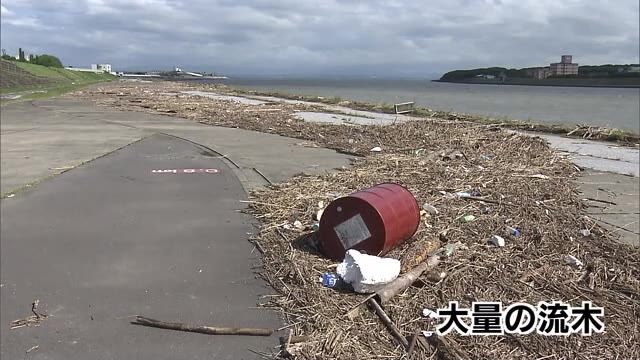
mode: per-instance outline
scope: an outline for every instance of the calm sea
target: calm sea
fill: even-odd
[[[255,90],[332,97],[378,103],[393,103],[413,101],[419,106],[433,109],[541,122],[568,124],[588,124],[630,130],[640,134],[640,88],[591,88],[567,87],[511,86],[437,83],[426,80],[340,79],[277,79],[233,78],[226,81],[229,85]]]

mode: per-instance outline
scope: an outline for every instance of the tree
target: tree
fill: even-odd
[[[63,66],[60,60],[56,57],[52,55],[45,54],[41,54],[34,58],[33,63],[44,66],[50,67],[63,68]]]

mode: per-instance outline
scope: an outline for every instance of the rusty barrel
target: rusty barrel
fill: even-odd
[[[407,189],[400,185],[392,183],[384,183],[337,199],[330,203],[324,211],[320,220],[319,239],[323,253],[328,257],[334,260],[343,260],[345,254],[348,249],[355,249],[371,255],[382,255],[411,237],[417,230],[420,220],[420,214],[419,207],[415,198]]]

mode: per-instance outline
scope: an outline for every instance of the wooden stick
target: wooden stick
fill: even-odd
[[[613,202],[605,200],[598,199],[592,198],[587,197],[582,200],[587,200],[597,202],[613,205],[618,205],[614,202]]]
[[[379,302],[382,303],[386,302],[399,293],[403,291],[413,284],[422,273],[437,266],[439,264],[440,260],[438,255],[432,255],[424,262],[413,268],[413,269],[380,288],[376,293],[376,297]]]
[[[371,298],[368,301],[368,302],[375,312],[391,333],[402,346],[407,350],[409,346],[407,339],[402,335],[400,331],[381,307],[375,299]]]
[[[417,340],[420,335],[420,330],[416,330],[416,331],[410,341],[407,351],[407,355],[409,358],[410,359],[412,358],[411,355],[415,347]]]
[[[285,337],[284,336],[279,338],[280,343],[283,344],[294,344],[304,342],[308,342],[310,339],[310,337],[305,335],[298,336],[292,335],[290,334],[289,336]]]
[[[131,322],[132,324],[158,328],[181,331],[201,333],[211,335],[236,335],[259,336],[268,336],[272,335],[273,331],[272,329],[258,328],[232,328],[222,327],[200,326],[171,322],[165,322],[138,315],[135,321]]]

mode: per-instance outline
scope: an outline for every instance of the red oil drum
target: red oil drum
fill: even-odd
[[[417,230],[420,219],[419,207],[415,198],[407,189],[400,185],[391,183],[383,183],[368,189],[356,192],[331,202],[324,211],[320,220],[319,239],[323,253],[328,257],[334,260],[343,260],[345,254],[348,249],[355,249],[371,255],[382,255],[411,237]]]

